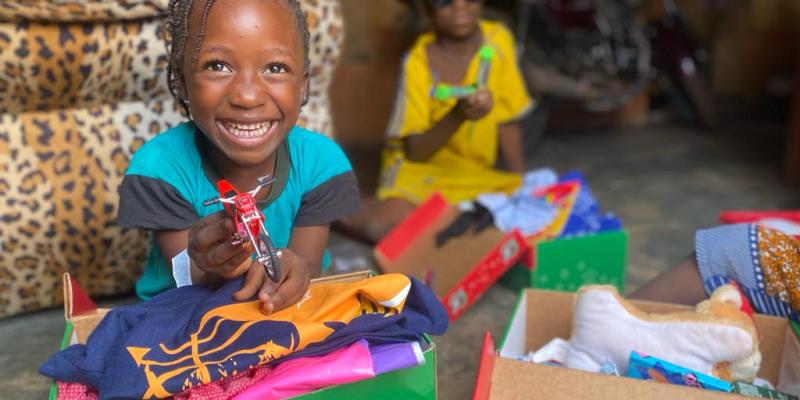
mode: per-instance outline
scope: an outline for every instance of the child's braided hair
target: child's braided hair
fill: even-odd
[[[183,87],[184,79],[182,64],[186,49],[188,34],[188,27],[190,15],[195,0],[170,0],[168,6],[165,27],[169,58],[167,68],[168,87],[172,96],[181,104],[188,116],[189,112],[185,100],[180,96],[185,92]],[[294,13],[297,32],[303,42],[304,58],[304,67],[307,74],[309,70],[309,33],[305,16],[297,0],[285,0]],[[200,49],[205,32],[205,27],[209,11],[215,0],[196,0],[205,1],[200,22],[200,26],[192,56],[195,61]]]

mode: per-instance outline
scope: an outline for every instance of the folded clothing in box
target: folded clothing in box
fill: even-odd
[[[296,305],[267,316],[260,313],[258,301],[234,303],[231,294],[241,287],[241,280],[230,281],[218,289],[205,286],[189,286],[168,291],[146,302],[110,311],[84,345],[73,345],[55,355],[42,366],[39,372],[58,380],[83,383],[98,389],[102,398],[129,397],[141,398],[164,397],[244,371],[256,365],[271,365],[298,357],[320,355],[362,339],[379,344],[421,340],[423,333],[443,334],[447,326],[447,314],[430,290],[414,279],[400,274],[391,274],[349,283],[327,283],[313,284],[304,298]]]

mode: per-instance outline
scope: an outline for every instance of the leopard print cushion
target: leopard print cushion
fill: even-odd
[[[132,153],[154,134],[183,119],[171,101],[158,100],[151,102],[122,103],[86,108],[17,114],[3,114],[0,120],[0,201],[3,205],[0,229],[1,246],[0,259],[0,317],[56,304],[61,301],[60,279],[62,272],[70,272],[91,295],[113,294],[130,290],[145,261],[147,242],[144,232],[117,228],[111,224],[117,213],[117,190]]]
[[[87,23],[20,22],[47,16],[42,7],[85,5],[88,10],[107,2],[32,1],[30,7],[0,4],[0,19],[13,17],[14,21],[0,23],[0,194],[0,294],[0,318],[61,303],[60,275],[69,271],[91,296],[129,292],[139,275],[147,253],[146,232],[116,228],[112,223],[117,213],[118,197],[117,190],[132,153],[148,139],[185,119],[166,89],[166,52],[162,37],[162,19],[150,17],[131,20]],[[327,91],[339,56],[344,33],[340,6],[337,0],[305,0],[300,2],[306,12],[311,32],[310,54],[312,69],[309,102],[301,112],[299,124],[330,136],[332,129]],[[105,18],[127,19],[131,14],[117,14],[128,4],[159,4],[167,2],[120,0],[121,9],[105,7]],[[82,20],[58,13],[57,20]]]
[[[26,0],[24,1],[6,1],[0,2],[0,21],[39,21],[62,22],[79,22],[88,21],[92,22],[107,21],[129,20],[162,16],[169,0]]]
[[[338,0],[306,0],[300,1],[307,18],[310,34],[310,41],[309,58],[311,66],[310,77],[310,90],[309,101],[301,111],[298,124],[306,128],[323,134],[330,137],[334,136],[330,105],[329,90],[334,73],[339,60],[344,39],[344,25],[341,6]]]
[[[4,113],[90,107],[119,102],[140,101],[170,97],[166,80],[167,55],[163,38],[162,19],[147,19],[127,22],[100,24],[74,24],[0,23],[0,64],[5,66],[0,74],[0,112]]]

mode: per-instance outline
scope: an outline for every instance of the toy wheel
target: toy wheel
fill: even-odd
[[[260,251],[263,256],[262,264],[269,279],[276,283],[280,281],[281,275],[281,270],[278,256],[270,238],[263,230],[259,230],[259,243]]]

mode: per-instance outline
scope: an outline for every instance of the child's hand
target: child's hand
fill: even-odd
[[[492,94],[487,88],[478,88],[476,93],[460,100],[457,105],[466,118],[470,120],[476,120],[481,118],[490,112],[493,106],[493,101]]]
[[[250,257],[253,250],[249,240],[238,244],[232,244],[234,229],[233,223],[224,211],[221,211],[210,215],[194,223],[189,231],[187,252],[197,268],[204,272],[217,275],[225,279],[231,279],[244,274],[250,266]]]
[[[279,257],[282,273],[282,279],[281,283],[275,283],[267,277],[263,265],[254,261],[250,266],[242,288],[233,295],[235,300],[242,301],[249,299],[258,293],[258,297],[261,302],[261,312],[268,315],[297,303],[306,294],[310,280],[310,262],[287,247],[279,251]]]

